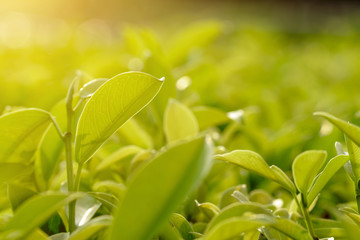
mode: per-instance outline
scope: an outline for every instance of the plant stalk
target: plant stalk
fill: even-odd
[[[73,162],[72,133],[72,129],[74,113],[72,106],[73,104],[74,85],[76,80],[75,78],[72,82],[67,94],[65,102],[66,103],[67,117],[67,131],[64,135],[64,140],[66,156],[67,177],[68,191],[70,193],[74,192],[74,179]],[[72,233],[76,229],[75,218],[75,211],[76,201],[69,202],[69,232]]]
[[[310,217],[309,212],[306,206],[305,200],[305,196],[301,193],[301,204],[298,200],[296,194],[293,194],[293,196],[299,209],[300,209],[302,215],[303,215],[306,227],[312,238],[315,240],[319,239],[316,235],[314,231],[312,223]]]

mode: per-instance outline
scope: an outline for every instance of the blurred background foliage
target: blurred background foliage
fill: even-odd
[[[67,87],[77,71],[81,71],[87,81],[96,78],[108,78],[125,71],[134,70],[147,72],[157,77],[166,77],[165,94],[158,96],[157,104],[165,108],[168,96],[177,98],[190,107],[207,106],[217,108],[224,112],[232,112],[231,116],[238,120],[230,124],[218,124],[216,131],[221,133],[218,144],[230,149],[248,149],[259,152],[269,164],[275,164],[287,171],[296,155],[307,149],[326,149],[330,158],[335,155],[334,141],[343,141],[342,135],[328,123],[312,116],[313,111],[326,111],[359,124],[360,119],[358,90],[360,86],[360,23],[359,6],[353,2],[335,2],[321,1],[313,3],[265,2],[256,4],[244,1],[186,1],[182,2],[164,1],[74,1],[6,0],[0,2],[0,109],[5,109],[6,105],[44,108],[48,110],[65,95]],[[344,173],[340,172],[333,180],[338,184],[330,184],[329,191],[334,201],[341,202],[352,198],[352,187]],[[233,185],[239,180],[230,174],[222,177],[223,185]],[[255,180],[249,183],[260,188],[263,183],[253,176]],[[213,182],[217,181],[215,172]]]

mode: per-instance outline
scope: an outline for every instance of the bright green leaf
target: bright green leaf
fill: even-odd
[[[163,80],[159,80],[152,76],[141,72],[127,72],[116,76],[110,79],[97,90],[89,100],[84,108],[80,117],[77,129],[75,143],[75,158],[79,163],[83,163],[93,156],[93,155],[110,136],[129,119],[147,105],[156,95],[163,84]]]
[[[20,162],[24,163],[29,162],[35,151],[45,131],[51,123],[51,118],[48,112],[38,109],[26,109],[12,112],[1,116],[0,119],[0,162]]]
[[[135,174],[128,186],[127,192],[116,214],[110,235],[110,239],[124,239],[141,240],[150,239],[155,234],[170,215],[193,189],[198,185],[210,167],[212,147],[207,140],[208,138],[201,137],[193,140],[184,142],[178,145],[174,145],[161,154],[156,157]]]
[[[169,143],[189,137],[193,137],[197,135],[199,131],[198,123],[195,117],[189,108],[183,104],[173,99],[170,99],[165,111],[164,118],[164,129],[166,137]]]
[[[324,169],[318,176],[315,180],[308,194],[307,199],[308,204],[311,204],[316,197],[328,182],[340,168],[344,166],[345,163],[349,161],[349,156],[347,155],[337,155],[337,156],[331,159],[327,164]]]
[[[323,112],[315,112],[314,115],[323,117],[329,121],[336,126],[343,132],[353,141],[359,146],[360,144],[360,127],[345,121],[334,116],[330,114]]]
[[[295,189],[290,179],[278,168],[274,166],[270,167],[268,165],[262,157],[258,154],[252,151],[246,150],[236,150],[229,153],[219,155],[215,155],[217,159],[233,163],[245,169],[256,173],[272,180],[278,183],[289,191],[293,193]]]
[[[308,191],[310,188],[316,176],[319,172],[326,160],[327,155],[325,151],[315,150],[309,150],[298,155],[295,159],[292,165],[292,170],[295,183],[300,192],[306,196]]]

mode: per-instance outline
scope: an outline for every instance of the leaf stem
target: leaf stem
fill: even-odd
[[[299,201],[296,195],[297,194],[293,194],[293,198],[295,199],[297,205],[300,210],[302,215],[303,215],[306,227],[310,234],[313,239],[315,240],[319,239],[316,235],[314,231],[313,227],[308,210],[306,206],[305,197],[302,193],[300,193],[301,199],[301,204]]]
[[[79,191],[80,183],[81,176],[81,172],[83,164],[81,162],[80,164],[79,162],[78,167],[75,179],[74,191]]]
[[[61,139],[64,140],[64,136],[65,138],[64,134],[61,129],[57,122],[55,117],[51,115],[50,116],[50,117],[57,132]]]

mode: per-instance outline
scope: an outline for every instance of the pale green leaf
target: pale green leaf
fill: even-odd
[[[68,239],[69,240],[85,240],[89,239],[97,233],[102,230],[105,229],[111,225],[112,221],[112,217],[108,215],[104,215],[95,218],[91,220],[84,225],[78,228],[72,233]]]
[[[183,104],[173,99],[170,99],[165,111],[164,118],[164,129],[166,137],[169,143],[189,137],[193,137],[197,135],[199,131],[198,123],[195,117],[189,108]]]
[[[58,193],[47,193],[49,194],[39,195],[32,198],[27,201],[18,208],[14,215],[5,225],[3,229],[2,229],[4,233],[0,234],[0,238],[5,237],[16,236],[15,239],[20,239],[28,234],[37,227],[41,226],[44,222],[54,214],[58,209],[79,197],[83,194],[72,194],[70,195]]]
[[[260,228],[260,227],[268,225],[274,222],[273,218],[267,215],[256,215],[249,217],[234,217],[226,219],[218,224],[207,233],[205,235],[203,239],[206,240],[226,240],[231,238],[236,237],[243,233]]]
[[[333,158],[328,162],[323,171],[319,173],[318,177],[315,180],[308,194],[307,199],[308,204],[311,204],[316,197],[328,182],[340,168],[344,166],[345,163],[349,161],[349,156],[347,155],[337,155],[337,156]]]
[[[198,185],[210,167],[211,159],[212,147],[207,138],[201,137],[171,147],[156,157],[135,174],[130,182],[125,196],[116,214],[110,235],[110,239],[122,239],[143,240],[150,239],[155,234],[170,215],[193,189]]]
[[[0,162],[20,162],[25,163],[30,161],[45,131],[49,126],[51,122],[51,118],[48,112],[38,109],[27,109],[16,111],[0,116]]]
[[[296,186],[300,192],[306,196],[308,191],[310,188],[316,176],[319,172],[326,160],[327,155],[325,151],[317,150],[310,150],[302,153],[297,156],[294,161],[292,165],[292,170],[294,179]]]
[[[116,76],[110,79],[97,90],[89,100],[84,108],[80,117],[77,129],[75,143],[75,158],[79,163],[83,163],[93,156],[93,155],[110,136],[129,119],[143,108],[156,96],[164,81],[144,73],[138,72],[127,72]]]

